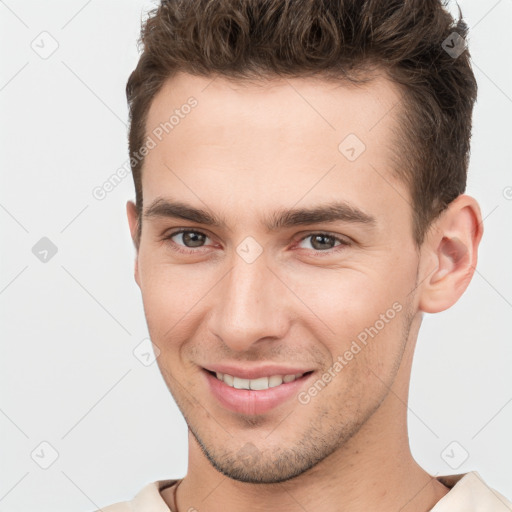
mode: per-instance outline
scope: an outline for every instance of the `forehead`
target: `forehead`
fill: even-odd
[[[395,157],[396,117],[400,101],[400,91],[382,75],[365,84],[356,85],[313,78],[283,78],[253,82],[231,80],[224,77],[202,77],[179,73],[166,82],[153,101],[147,118],[146,135],[155,140],[155,146],[146,157],[143,174],[144,204],[162,195],[164,191],[189,197],[191,203],[227,208],[235,197],[249,206],[263,208],[278,205],[284,207],[301,201],[303,206],[340,199],[368,210],[367,206],[389,208],[390,202],[405,209],[409,207],[407,189],[394,176]]]
[[[272,135],[277,130],[284,129],[279,140],[300,134],[303,139],[305,128],[313,146],[326,135],[335,143],[343,134],[356,133],[367,146],[389,132],[389,128],[395,124],[394,110],[400,101],[400,93],[396,86],[382,75],[378,75],[368,83],[356,84],[346,81],[327,80],[320,78],[269,78],[249,81],[233,80],[218,76],[196,76],[181,72],[167,80],[153,100],[147,119],[146,127],[148,134],[161,123],[168,121],[174,110],[184,106],[190,97],[194,97],[198,104],[191,114],[194,119],[193,126],[188,123],[181,123],[178,131],[173,129],[174,135],[190,136],[187,127],[196,132],[203,130],[199,137],[205,142],[217,140],[224,135],[240,139],[249,132],[257,132],[259,139],[253,142],[261,144],[265,133]],[[228,131],[235,126],[235,134]]]

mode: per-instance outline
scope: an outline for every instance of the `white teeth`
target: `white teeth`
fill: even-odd
[[[283,383],[283,379],[282,376],[278,375],[277,376],[273,376],[269,377],[269,387],[275,387],[282,384]]]
[[[293,374],[281,376],[282,375],[276,375],[268,377],[262,377],[255,379],[246,379],[232,376],[228,374],[223,374],[217,371],[215,376],[229,386],[237,389],[258,390],[263,390],[281,385],[282,384],[292,382],[298,378],[302,377],[303,374],[299,374],[293,375]]]
[[[239,389],[250,389],[250,380],[248,379],[244,379],[236,377],[234,377],[234,382],[233,384],[234,388]]]
[[[263,377],[261,378],[255,379],[251,379],[250,382],[250,389],[253,390],[264,390],[268,388],[268,381],[269,381],[268,377]]]

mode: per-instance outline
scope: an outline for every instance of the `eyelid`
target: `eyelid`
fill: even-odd
[[[175,230],[168,232],[164,233],[163,237],[161,238],[168,239],[177,235],[181,233],[187,232],[200,234],[205,236],[209,238],[211,238],[211,236],[203,230],[201,229],[192,228],[188,228],[184,227],[186,228],[178,228]]]
[[[342,235],[338,233],[335,233],[323,230],[313,230],[311,231],[303,232],[295,236],[295,241],[298,242],[302,241],[310,237],[317,235],[330,237],[336,240],[346,244],[353,243],[352,239],[346,235]]]

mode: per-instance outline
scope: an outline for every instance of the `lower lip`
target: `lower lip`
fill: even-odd
[[[256,415],[265,413],[280,405],[298,393],[300,389],[304,384],[313,374],[309,374],[288,383],[284,383],[278,386],[262,390],[254,390],[238,389],[231,387],[205,370],[204,371],[211,392],[224,407],[234,412],[249,415]]]

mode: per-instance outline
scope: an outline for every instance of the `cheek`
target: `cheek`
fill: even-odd
[[[316,334],[316,338],[324,343],[333,360],[341,356],[351,360],[356,358],[380,366],[390,367],[401,352],[406,322],[406,304],[409,300],[408,295],[415,282],[415,272],[410,259],[407,265],[399,265],[400,273],[387,265],[370,269],[311,270],[302,273],[300,279],[289,274],[290,286],[307,307],[301,306],[303,313],[300,317],[300,321]]]
[[[206,271],[198,266],[188,265],[181,266],[164,263],[148,252],[139,255],[139,264],[140,284],[146,319],[153,342],[167,343],[169,339],[186,339],[187,330],[200,310],[202,301],[207,295],[214,283]]]
[[[374,342],[371,350],[365,350],[378,361],[386,361],[394,351],[391,344],[398,345],[401,340],[403,307],[415,280],[411,256],[393,260],[376,255],[372,264],[335,269],[303,264],[286,266],[276,269],[286,286],[282,292],[289,297],[280,309],[282,314],[311,332],[318,343],[323,344],[333,359],[350,349],[354,341],[365,347],[364,343]],[[205,316],[217,307],[221,307],[222,297],[216,295],[216,285],[221,285],[220,280],[227,270],[215,264],[198,264],[178,265],[166,263],[160,252],[143,248],[139,254],[139,274],[146,318],[152,340],[162,350],[177,351],[185,340],[193,340],[199,328],[204,328]]]
[[[351,330],[364,324],[373,323],[397,301],[402,303],[414,284],[414,273],[410,270],[404,269],[400,275],[396,276],[390,275],[389,271],[374,269],[370,270],[366,269],[357,270],[347,268],[338,270],[318,270],[301,272],[300,276],[289,274],[287,278],[291,288],[302,301],[304,305],[309,307],[319,320],[323,320],[333,331],[340,327]]]

